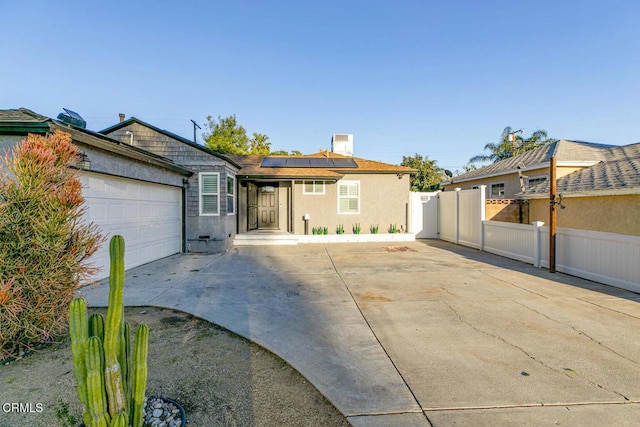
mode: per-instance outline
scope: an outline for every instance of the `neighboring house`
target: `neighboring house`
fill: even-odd
[[[243,166],[238,173],[239,219],[238,227],[239,233],[274,231],[296,234],[310,234],[313,227],[328,227],[330,234],[335,234],[338,226],[342,225],[346,233],[351,234],[354,225],[359,224],[363,234],[370,232],[370,225],[379,226],[379,233],[386,233],[389,226],[394,223],[398,229],[407,230],[410,189],[410,174],[414,169],[349,156],[353,152],[351,143],[343,147],[335,141],[334,135],[333,150],[343,152],[323,152],[302,156],[234,156],[235,160]]]
[[[169,159],[194,173],[189,179],[186,195],[186,227],[187,251],[202,252],[219,252],[229,249],[233,243],[237,228],[237,219],[236,176],[240,167],[236,161],[180,136],[152,125],[134,117],[124,120],[124,115],[120,115],[121,122],[99,132],[110,137]]]
[[[552,156],[556,157],[557,174],[558,178],[593,165],[605,159],[607,151],[616,146],[579,141],[560,140],[551,144],[512,157],[451,178],[450,180],[441,183],[445,191],[451,191],[456,188],[467,189],[477,188],[482,185],[486,185],[486,199],[504,199],[521,198],[516,195],[548,179],[550,160]]]
[[[557,225],[561,227],[636,235],[640,235],[640,143],[623,146],[611,146],[603,151],[604,159],[591,166],[561,177],[556,182],[557,187],[556,194],[562,196],[563,209],[557,208]],[[530,221],[549,222],[549,183],[543,182],[518,195],[528,200],[530,205]]]
[[[69,116],[61,114],[61,120],[52,119],[23,108],[0,111],[0,148],[11,149],[29,133],[40,134],[61,130],[70,134],[74,144],[80,148],[84,159],[78,165],[87,210],[85,218],[96,223],[107,238],[115,234],[124,235],[126,242],[126,269],[180,252],[186,244],[183,239],[183,200],[186,190],[183,182],[194,173],[165,158],[66,122]],[[91,260],[98,266],[103,268],[99,278],[108,275],[108,244],[104,244]]]

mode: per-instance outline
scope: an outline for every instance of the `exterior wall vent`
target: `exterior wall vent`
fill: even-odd
[[[354,151],[353,148],[353,134],[334,134],[332,137],[331,147],[331,151],[334,153],[343,155],[348,156],[353,156]]]

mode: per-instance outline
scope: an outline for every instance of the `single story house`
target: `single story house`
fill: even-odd
[[[363,234],[369,233],[370,227],[375,226],[384,234],[391,225],[402,231],[408,229],[411,168],[353,157],[352,135],[334,135],[332,150],[304,156],[225,156],[180,136],[133,117],[126,120],[122,113],[118,123],[99,132],[88,131],[82,118],[70,111],[52,119],[22,108],[0,111],[0,147],[10,148],[30,133],[45,133],[60,129],[69,133],[83,152],[84,160],[79,172],[87,205],[87,219],[96,223],[106,235],[122,234],[127,242],[126,268],[132,267],[180,252],[218,252],[230,249],[237,234],[276,233],[295,235],[310,234],[313,227],[326,227],[333,235],[341,225],[349,235],[354,225],[359,225]],[[96,265],[108,266],[106,244],[96,257]]]
[[[243,166],[238,173],[239,199],[238,216],[238,233],[246,233],[271,231],[295,234],[311,234],[313,228],[326,227],[331,234],[336,234],[338,226],[343,226],[346,233],[352,233],[353,227],[359,224],[362,234],[368,234],[372,226],[379,227],[379,233],[386,233],[391,225],[406,232],[409,219],[410,175],[415,169],[349,156],[351,150],[340,153],[331,150],[303,156],[238,156],[233,158]]]
[[[529,204],[519,194],[528,189],[546,181],[549,175],[550,160],[552,156],[556,156],[556,173],[558,178],[593,165],[604,159],[608,149],[614,146],[580,141],[560,140],[545,146],[541,147],[451,178],[447,181],[441,183],[445,191],[451,191],[457,188],[464,189],[473,189],[485,185],[486,210],[486,218],[490,220],[529,224],[532,220],[529,214]]]
[[[83,186],[83,193],[86,203],[86,219],[95,222],[107,237],[116,234],[124,235],[126,242],[126,268],[130,268],[183,251],[186,244],[184,240],[184,202],[186,195],[188,179],[193,175],[192,171],[168,159],[84,128],[70,115],[62,113],[57,121],[24,108],[0,110],[0,152],[12,148],[29,133],[44,134],[58,130],[69,133],[73,141],[81,150],[83,159],[78,166],[78,174]],[[108,275],[108,245],[104,244],[93,258],[94,265],[102,267],[101,277]]]
[[[551,157],[556,156],[556,176],[560,178],[571,173],[596,164],[601,161],[605,160],[608,150],[616,146],[580,141],[560,140],[550,144],[503,160],[451,178],[447,181],[440,183],[445,191],[451,191],[456,188],[467,189],[479,188],[482,184],[486,186],[486,198],[507,199],[519,198],[518,194],[548,179],[550,162]]]
[[[192,172],[187,184],[185,206],[186,252],[218,252],[230,249],[237,231],[237,216],[236,177],[241,165],[230,157],[222,155],[192,141],[133,117],[125,120],[124,114],[120,114],[120,122],[99,132],[121,142],[171,160]]]
[[[640,235],[640,143],[621,146],[612,146],[604,150],[604,159],[591,166],[560,177],[556,181],[556,194],[562,196],[562,208],[557,209],[557,225],[561,227],[635,235]],[[549,222],[549,182],[543,182],[516,195],[529,201],[529,214],[532,221]]]

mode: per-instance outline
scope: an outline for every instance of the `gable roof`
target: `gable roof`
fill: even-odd
[[[141,120],[135,117],[130,117],[130,118],[100,131],[98,133],[105,134],[110,133],[134,123],[136,123],[149,128],[159,133],[185,144],[217,157],[232,164],[237,167],[241,167],[239,164],[228,156],[222,154],[214,151],[204,146],[203,146],[181,136],[171,132],[157,127]]]
[[[74,126],[36,113],[25,108],[18,109],[0,110],[0,134],[7,134],[46,133],[61,130],[70,134],[73,140],[79,142],[108,151],[154,164],[175,171],[189,177],[193,172],[176,164],[171,160],[142,149],[128,145],[102,134],[87,129]]]
[[[25,133],[46,133],[49,128],[48,121],[49,123],[50,118],[40,115],[26,108],[0,110],[0,131],[4,133],[16,133],[20,134]]]
[[[613,146],[606,151],[606,160],[601,161],[590,167],[569,174],[556,180],[556,193],[571,196],[630,194],[640,194],[640,143],[623,146]],[[525,198],[541,198],[549,196],[550,184],[545,181],[520,194]]]
[[[607,150],[617,146],[582,141],[560,140],[555,142],[500,161],[463,174],[452,177],[450,181],[441,184],[448,184],[468,181],[518,172],[518,165],[524,166],[520,169],[524,171],[548,166],[551,157],[556,156],[557,166],[589,166],[605,159]]]
[[[275,178],[286,178],[293,179],[297,178],[310,179],[314,178],[336,180],[341,178],[345,175],[350,173],[381,174],[401,173],[405,174],[415,172],[415,169],[402,166],[395,165],[327,152],[320,152],[301,156],[276,156],[285,159],[316,158],[330,158],[353,159],[358,167],[355,168],[351,167],[347,168],[334,166],[326,167],[265,167],[261,166],[262,162],[266,156],[256,155],[243,156],[239,155],[230,156],[243,167],[237,174],[246,177]]]

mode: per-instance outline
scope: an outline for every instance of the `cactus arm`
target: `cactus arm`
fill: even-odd
[[[121,357],[123,361],[121,364],[123,371],[123,378],[124,382],[127,406],[128,410],[130,408],[131,396],[131,376],[132,368],[131,328],[130,324],[128,322],[124,322],[124,326],[123,330],[124,334],[121,349],[124,353]],[[129,411],[129,416],[132,416]]]
[[[111,420],[110,427],[129,427],[128,418],[127,414],[124,412],[118,412],[115,417]]]
[[[131,350],[130,345],[130,324],[124,321],[119,342],[118,353],[118,360],[121,370],[126,394],[129,395],[129,378]]]
[[[132,427],[142,427],[144,419],[144,400],[146,388],[147,374],[148,340],[149,329],[147,325],[141,324],[136,328],[135,335],[135,340],[133,350],[133,355],[131,379],[132,386],[131,407],[130,411],[132,423],[131,424]]]
[[[107,315],[105,326],[105,338],[104,343],[105,363],[104,376],[108,402],[109,413],[113,418],[118,412],[127,410],[126,399],[120,366],[118,362],[118,355],[123,309],[124,265],[124,239],[117,235],[111,238],[110,245],[110,288]]]
[[[95,336],[100,338],[103,343],[104,341],[104,317],[99,313],[95,313],[89,317],[89,336]]]
[[[74,369],[74,374],[76,379],[78,394],[81,402],[85,408],[84,418],[87,419],[88,411],[88,402],[86,380],[86,374],[85,355],[88,338],[86,302],[83,298],[75,298],[70,305],[69,326],[69,332],[71,340],[71,348],[73,357]]]
[[[103,355],[102,344],[99,338],[95,337],[89,338],[87,348],[85,354],[86,372],[88,407],[91,417],[91,425],[106,426],[109,420],[109,416],[107,412],[104,385],[102,377]]]

